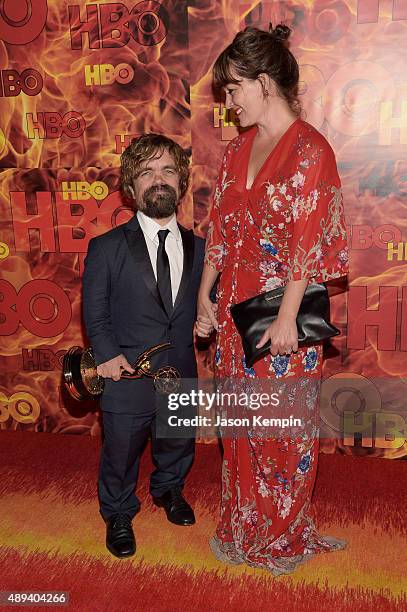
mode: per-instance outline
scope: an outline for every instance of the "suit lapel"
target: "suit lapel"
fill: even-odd
[[[183,270],[179,289],[176,298],[174,306],[174,311],[181,302],[190,281],[192,271],[194,255],[194,234],[192,230],[187,230],[179,225],[183,244]]]
[[[158,291],[155,277],[144,236],[139,224],[136,215],[123,227],[123,229],[129,249],[146,286],[165,313],[165,308]],[[192,230],[187,230],[179,225],[183,246],[183,270],[180,285],[172,313],[182,301],[191,278],[194,256],[194,234]]]
[[[158,292],[156,280],[150,259],[144,235],[135,216],[126,225],[123,229],[130,252],[143,279],[148,289],[162,309],[165,311],[164,305]]]

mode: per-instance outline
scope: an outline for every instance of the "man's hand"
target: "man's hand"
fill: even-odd
[[[213,330],[218,328],[217,318],[216,318],[218,306],[210,301],[209,297],[207,298],[198,298],[197,313],[197,320],[195,330],[198,336],[206,338],[211,334]]]
[[[136,370],[129,364],[127,360],[123,354],[120,354],[112,359],[97,366],[97,373],[104,378],[110,378],[117,382],[120,378],[122,369],[132,373]]]

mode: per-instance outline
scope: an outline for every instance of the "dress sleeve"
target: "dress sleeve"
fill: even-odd
[[[218,271],[222,272],[226,251],[226,241],[223,229],[223,225],[221,216],[220,205],[224,191],[228,184],[227,177],[228,160],[230,156],[230,149],[228,145],[225,151],[216,183],[213,199],[213,203],[209,219],[208,231],[206,239],[205,257],[204,262]]]
[[[323,282],[346,275],[348,271],[348,251],[344,211],[340,180],[338,175],[334,153],[328,143],[324,143],[317,156],[310,156],[311,161],[309,167],[303,170],[299,170],[291,179],[294,188],[291,215],[291,236],[288,241],[290,268],[287,280],[298,280],[307,279],[311,282]]]

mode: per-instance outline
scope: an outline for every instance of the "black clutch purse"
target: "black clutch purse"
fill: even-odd
[[[263,347],[258,349],[256,345],[269,325],[276,319],[282,300],[285,288],[281,287],[261,294],[231,306],[230,310],[237,329],[242,339],[243,348],[245,355],[246,366],[250,368],[259,359],[265,356],[269,352],[270,340]],[[313,344],[340,334],[340,331],[329,322],[329,300],[327,288],[322,282],[308,285],[303,297],[296,320],[298,332],[298,344]]]

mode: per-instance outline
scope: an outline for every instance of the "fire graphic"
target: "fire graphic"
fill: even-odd
[[[2,361],[0,388],[4,395],[0,423],[3,428],[28,428],[44,431],[97,432],[96,403],[78,407],[63,393],[60,367],[40,372],[36,363],[32,372],[22,370],[22,349],[33,351],[46,347],[56,352],[84,342],[81,316],[81,268],[89,239],[129,219],[132,214],[118,194],[119,156],[132,136],[146,132],[165,133],[190,151],[189,71],[185,59],[187,55],[187,19],[186,2],[128,1],[115,3],[35,1],[18,0],[14,4],[4,3],[0,9],[1,107],[1,173],[0,198],[2,229],[0,241],[9,248],[10,256],[1,260],[3,308],[0,318]],[[19,391],[39,401],[42,416],[30,424],[29,400],[9,411],[6,400]],[[178,219],[184,226],[193,227],[192,196],[188,193],[182,204]],[[91,186],[99,183],[107,187],[108,197],[101,199],[73,189],[85,183]],[[46,294],[37,284],[39,278],[55,285]],[[28,69],[38,75],[36,88],[41,90],[33,96],[34,79],[31,74],[22,75]],[[110,66],[120,72],[109,80]],[[28,21],[34,38],[28,41],[27,34]],[[28,419],[19,418],[19,411],[27,411]],[[36,333],[35,322],[43,322],[42,328]],[[73,191],[64,194],[64,185]]]
[[[55,431],[99,432],[94,405],[77,414],[60,393],[60,369],[23,371],[21,351],[50,347],[55,353],[74,344],[84,344],[81,322],[80,274],[89,238],[127,220],[132,213],[118,195],[119,155],[133,134],[153,131],[167,134],[192,152],[191,187],[178,214],[180,222],[205,237],[214,184],[224,148],[238,130],[211,89],[211,70],[214,60],[239,29],[250,25],[264,28],[283,21],[293,29],[291,48],[301,67],[300,95],[304,118],[325,134],[335,151],[342,182],[351,249],[351,271],[348,290],[342,283],[331,288],[331,319],[343,332],[326,354],[324,379],[340,374],[404,381],[407,344],[407,266],[406,187],[407,101],[404,78],[407,13],[401,0],[305,0],[265,1],[197,0],[193,2],[124,0],[120,2],[72,0],[68,2],[15,0],[0,7],[0,108],[1,219],[0,254],[4,300],[0,319],[2,358],[1,390],[7,399],[17,392],[31,393],[40,403],[41,416],[34,424],[0,416],[0,427],[19,427]],[[323,441],[323,450],[391,457],[407,456],[407,447],[352,446],[334,439]],[[214,344],[197,352],[202,376],[210,376]],[[70,303],[70,312],[64,313],[65,295]],[[38,285],[38,281],[48,281],[56,287]]]

